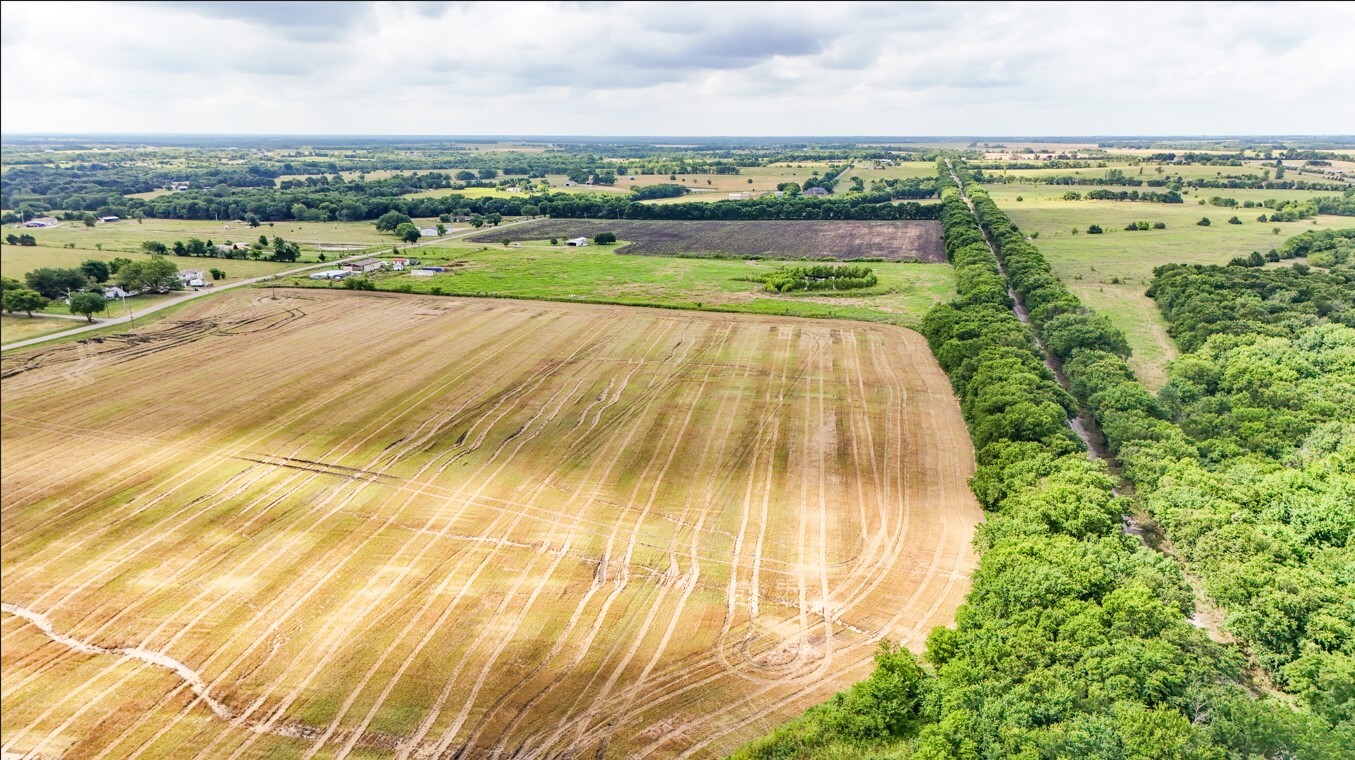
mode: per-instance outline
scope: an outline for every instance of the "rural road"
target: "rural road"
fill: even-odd
[[[268,280],[318,269],[331,268],[342,263],[391,253],[395,248],[366,252],[348,257],[286,270],[204,290],[188,292],[125,316],[101,320],[65,331],[0,345],[0,351],[27,347],[49,341],[77,335],[109,326],[128,323],[138,316],[145,316],[190,300],[203,297]],[[401,250],[468,236],[484,230],[476,228],[462,232],[412,244]],[[83,320],[85,318],[72,315],[44,315]],[[500,225],[501,229],[530,220],[521,220]]]

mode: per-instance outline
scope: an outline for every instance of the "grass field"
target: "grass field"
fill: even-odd
[[[4,314],[0,316],[0,343],[8,343],[49,334],[80,326],[81,323],[71,320],[53,318],[29,317],[23,314],[14,315]]]
[[[880,280],[876,288],[833,294],[776,294],[763,291],[761,284],[747,279],[796,262],[768,260],[750,261],[616,255],[614,246],[591,246],[581,249],[526,243],[520,248],[478,245],[453,245],[419,248],[417,255],[425,265],[446,265],[448,273],[420,278],[406,272],[387,272],[373,277],[376,288],[447,295],[481,295],[549,300],[669,307],[822,318],[850,319],[916,326],[930,307],[955,295],[953,271],[945,264],[875,262],[869,265]],[[339,286],[291,277],[293,285],[329,288]]]
[[[102,244],[104,253],[139,251],[142,242],[150,240],[166,243],[195,237],[217,243],[254,241],[261,235],[280,236],[287,240],[300,243],[308,254],[313,256],[317,245],[358,245],[366,247],[390,245],[394,238],[390,235],[377,232],[372,222],[283,222],[252,228],[243,223],[193,220],[145,219],[140,221],[129,220],[87,228],[83,224],[66,222],[55,228],[23,230],[35,237],[40,247],[61,248],[69,242],[79,249],[97,250],[95,246]]]
[[[520,241],[593,237],[600,232],[612,232],[630,242],[618,250],[626,254],[667,256],[686,255],[714,255],[845,260],[879,258],[891,261],[923,261],[937,263],[946,261],[938,221],[881,222],[871,221],[670,221],[542,219],[502,230],[491,230],[467,237],[468,241],[499,243],[504,239]]]
[[[974,560],[968,539],[981,513],[966,488],[973,453],[949,385],[917,334],[887,326],[524,302],[285,290],[276,301],[256,289],[205,300],[133,339],[6,354],[0,499],[3,597],[0,709],[5,753],[38,757],[404,757],[518,755],[716,757],[870,673],[876,643],[886,636],[917,650],[932,626],[947,622],[962,599]]]
[[[54,248],[43,246],[0,246],[0,275],[22,280],[25,273],[43,267],[78,268],[82,262],[92,259],[107,261],[117,256],[136,260],[145,258],[149,255],[138,251],[111,251],[106,245],[104,250]],[[217,281],[218,284],[265,275],[297,267],[298,263],[290,263],[236,259],[201,258],[172,256],[168,259],[181,270],[197,270],[205,272],[215,267],[227,273],[226,280]]]
[[[1168,263],[1225,264],[1234,257],[1278,247],[1287,238],[1312,229],[1355,227],[1355,218],[1327,216],[1297,222],[1259,223],[1255,218],[1266,209],[1232,209],[1196,205],[1192,199],[1183,204],[1060,200],[1065,188],[1016,184],[983,186],[1025,234],[1040,233],[1034,242],[1048,259],[1055,273],[1087,304],[1107,315],[1128,336],[1134,355],[1129,363],[1146,385],[1155,389],[1165,382],[1165,364],[1177,354],[1157,307],[1145,294],[1155,267]],[[1312,194],[1299,191],[1255,191],[1205,190],[1206,194],[1260,193],[1272,198],[1305,197]],[[1123,228],[1132,221],[1165,222],[1168,229],[1130,232]],[[1085,230],[1094,223],[1104,228],[1104,235],[1088,235]],[[1245,223],[1232,226],[1225,221],[1235,214]],[[1195,224],[1207,215],[1212,223],[1207,228]]]

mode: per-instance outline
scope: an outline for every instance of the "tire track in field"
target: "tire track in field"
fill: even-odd
[[[82,502],[75,504],[65,512],[49,517],[49,521],[59,519],[80,511],[82,504],[103,499],[124,486],[135,476],[156,469],[156,461],[148,458],[147,465],[109,486],[104,492]],[[294,413],[275,421],[275,425],[299,420],[321,409],[347,391],[340,386],[333,395],[315,398],[315,394]],[[207,439],[218,430],[233,427],[242,419],[255,413],[248,405],[242,405],[246,408],[237,416],[223,417],[221,421],[207,427],[198,440]],[[370,362],[366,374],[372,381],[389,370],[376,362]],[[253,387],[249,377],[225,381],[243,387]],[[311,366],[321,366],[332,363],[332,357],[322,355]],[[259,361],[261,366],[260,375],[276,374],[276,370]],[[182,469],[195,467],[200,471],[207,469],[201,464],[208,457],[186,465]],[[177,442],[175,447],[180,449],[198,446],[189,442]],[[415,351],[409,351],[411,361],[418,358]],[[88,465],[84,470],[102,463]],[[252,444],[246,442],[240,446],[245,447]],[[266,433],[253,440],[261,440]],[[114,452],[109,456],[116,456],[118,452]]]
[[[688,571],[683,577],[682,595],[669,617],[669,621],[659,642],[639,675],[621,694],[623,701],[613,714],[624,716],[630,715],[634,701],[643,688],[665,652],[678,625],[683,619],[683,612],[700,579],[699,542],[702,527],[710,512],[707,506],[716,502],[718,479],[708,479],[697,510],[699,517],[691,532],[689,555],[692,559]],[[727,398],[721,400],[716,412],[716,419],[725,420],[723,434],[708,436],[696,469],[703,472],[713,469],[709,461],[712,443],[718,440],[719,446],[714,459],[716,465],[724,461],[727,447],[744,397],[740,393],[733,396],[732,410],[726,410]],[[594,728],[585,723],[580,736],[566,749],[585,750],[592,742],[600,740],[605,744],[614,720],[610,718]],[[678,526],[685,524],[693,503],[693,492],[689,491]],[[672,550],[680,538],[680,532],[676,530],[670,543],[670,562],[676,569],[676,558]],[[744,370],[739,380],[740,385],[748,379],[749,366],[744,364]],[[635,638],[637,648],[644,637]],[[461,755],[469,748],[463,745]],[[624,665],[618,667],[617,673],[624,669]],[[652,608],[657,611],[658,603]]]
[[[482,360],[481,364],[482,363],[484,362],[482,361],[488,361],[489,358],[492,358],[492,354],[491,357],[487,357],[486,359]],[[265,550],[267,547],[265,546],[263,547],[261,547],[260,550],[261,551]],[[262,569],[263,568],[258,569],[261,571]],[[168,623],[168,621],[165,622]],[[357,431],[360,432],[362,431]],[[177,641],[177,636],[176,639]],[[205,612],[204,613],[205,615]]]
[[[606,586],[607,559],[604,555],[599,561],[593,582],[577,604],[562,633],[556,637],[553,646],[537,667],[527,674],[509,694],[527,686],[529,682],[548,662],[552,662],[562,652],[595,594]],[[652,340],[645,346],[640,359],[630,361],[631,368],[603,409],[598,411],[593,423],[583,435],[591,433],[605,411],[618,403],[636,371],[649,363],[647,357],[660,346],[672,329],[677,326],[677,322],[664,322],[664,331],[656,331]],[[573,662],[544,688],[540,690],[521,706],[506,728],[500,735],[499,745],[513,734],[521,721],[530,715],[535,705],[561,683],[569,671],[577,667],[587,652],[588,646],[579,646]],[[634,401],[617,416],[631,420],[631,425],[618,452],[618,458],[648,415],[648,406],[642,408]],[[580,488],[590,482],[599,457],[594,457]],[[612,468],[610,466],[596,482],[601,483],[609,479]],[[596,488],[590,495],[590,505],[599,499]],[[614,532],[618,524],[614,521],[605,527]],[[645,399],[649,394],[641,391],[640,398]],[[596,634],[596,625],[590,636]]]
[[[272,635],[341,570],[360,553],[363,548],[393,522],[399,513],[392,512],[380,528],[367,534],[356,546],[346,547],[342,541],[327,551],[324,557],[317,559],[313,566],[330,568],[317,579],[311,574],[303,574],[281,591],[247,623],[240,627],[241,633],[251,630],[256,623],[271,617],[273,621],[265,631],[265,635]],[[330,511],[320,519],[326,520],[339,510],[343,509],[370,484],[366,480],[358,483],[337,506],[329,508],[328,504],[342,495],[347,485],[333,490],[321,505]],[[213,683],[224,679],[256,651],[264,639],[260,637],[228,663]],[[407,436],[401,444],[407,452],[421,445],[442,426],[429,420],[420,425],[417,429],[428,429],[423,438],[411,439]],[[236,724],[243,722],[257,709],[263,705],[263,699],[256,699],[237,717]],[[214,741],[200,751],[210,753],[218,742],[231,735],[230,730],[221,730]],[[274,649],[264,656],[264,660],[251,669],[252,673],[261,671],[271,660],[278,650]],[[417,404],[439,394],[443,387],[435,387],[417,402],[411,402],[408,411],[417,408]],[[234,637],[221,644],[207,662],[211,663],[233,643]],[[309,588],[274,616],[272,612],[303,588]],[[380,458],[388,456],[392,447],[388,447],[375,457],[366,469],[371,469]],[[500,393],[500,400],[495,409],[507,402],[510,397]],[[383,470],[396,462],[398,457],[390,456]],[[362,441],[350,448],[345,457],[358,449]],[[337,562],[328,561],[335,555],[340,555]],[[449,420],[459,412],[454,412],[443,419]],[[249,674],[244,674],[238,680],[243,680]],[[363,441],[372,439],[374,432]]]
[[[540,408],[514,435],[508,437],[470,479],[479,479],[479,472],[492,465],[502,452],[508,441],[518,438],[518,443],[512,455],[492,473],[488,477],[484,478],[481,489],[488,485],[512,460],[521,449],[538,435],[560,412],[565,404],[577,391],[585,378],[580,378],[561,401],[556,405],[554,410],[532,430],[530,435],[523,437],[517,437],[522,433],[533,427],[533,423],[537,422],[560,394],[563,389],[559,390],[549,399]],[[383,606],[394,606],[404,603],[414,590],[406,590],[402,597],[393,604],[389,605],[380,604],[384,598],[407,573],[403,573],[388,583],[386,589],[382,591],[380,598],[373,603],[366,600],[366,590],[350,597],[350,604],[356,602],[363,604],[368,604],[373,608],[379,608]],[[352,690],[349,697],[340,713],[331,724],[330,729],[319,739],[314,747],[318,749],[337,727],[338,722],[361,690],[374,671],[370,668],[367,675],[357,689]],[[287,706],[297,695],[321,670],[328,659],[322,661],[312,668],[311,675],[292,691],[279,707],[274,710],[274,719],[280,718]],[[455,522],[457,518],[447,521],[443,529],[435,538],[425,542],[423,547],[419,552],[405,567],[410,568],[415,567],[423,557],[450,529]],[[521,386],[520,395],[525,396],[552,377],[552,373],[538,373],[534,382]],[[564,368],[572,365],[574,357],[580,353],[589,351],[596,346],[596,342],[592,344],[581,344],[572,355],[561,361],[554,363],[556,368]],[[391,562],[400,560],[405,552],[417,536],[402,545]],[[406,632],[428,607],[434,597],[429,597],[429,601],[425,605],[424,610],[412,617],[406,627]],[[456,459],[451,458],[438,469],[438,474],[445,470]],[[344,639],[348,639],[361,633],[361,631],[351,631],[351,626],[349,631],[345,632]],[[512,534],[509,530],[496,544],[500,546],[506,545],[507,536]],[[500,403],[496,409],[515,397],[506,395],[501,398]],[[362,730],[352,732],[354,741],[362,735]],[[513,408],[509,406],[495,421],[508,413]],[[545,488],[544,480],[538,487],[537,492]],[[461,512],[471,503],[465,500]],[[444,610],[444,616],[450,612],[452,605]],[[406,501],[412,500],[413,496],[409,496]],[[368,625],[373,625],[378,621],[373,621]],[[453,574],[446,577],[451,578],[456,576]],[[249,745],[242,745],[241,750]]]
[[[942,519],[942,533],[935,545],[924,582],[918,586],[881,631],[889,630],[910,612],[913,605],[925,592],[930,581],[938,575],[947,576],[946,587],[926,613],[918,617],[908,631],[910,637],[917,634],[947,597],[944,591],[949,589],[956,583],[957,573],[938,573],[942,549],[949,543],[946,539],[952,524],[952,520]],[[804,696],[796,692],[760,710],[754,714],[726,726],[685,749],[678,757],[689,757],[723,736],[745,727]],[[950,451],[943,445],[959,439],[950,425],[943,429],[934,424],[926,426],[904,426],[910,430],[927,430],[938,445],[930,450],[937,451]],[[952,501],[947,495],[951,488],[950,478],[928,478],[928,485],[941,489],[938,498],[943,505]],[[907,468],[901,468],[901,474],[904,478],[903,494],[906,515],[913,490],[907,487]],[[883,635],[870,636],[852,649],[872,647]],[[874,655],[865,653],[848,670],[868,665]],[[942,457],[940,462],[944,470],[954,468],[953,459]],[[928,405],[925,411],[928,418],[934,420],[936,414],[935,405]],[[705,721],[697,721],[683,728],[699,728]],[[754,702],[763,695],[759,692],[747,698]],[[934,394],[932,387],[928,386],[928,397]],[[948,440],[940,439],[944,431]],[[960,553],[964,554],[964,547],[960,546]],[[957,561],[963,562],[963,557],[957,557]]]
[[[721,355],[734,329],[726,324],[722,333],[712,341],[715,347],[704,347],[699,353],[712,352],[712,361],[708,362],[693,399],[687,404],[687,411],[677,432],[671,449],[651,488],[644,509],[633,525],[622,564],[623,570],[610,598],[598,620],[605,620],[605,611],[612,598],[618,598],[628,583],[628,573],[623,569],[629,566],[635,549],[636,540],[646,518],[658,497],[659,492],[691,425],[693,416],[706,392],[715,360]],[[592,698],[591,706],[605,701],[624,671],[636,655],[672,587],[668,582],[659,587],[657,598],[651,603],[649,611],[638,632],[633,635],[631,645],[604,684],[600,694]],[[579,734],[596,714],[596,709],[590,706],[577,721]],[[553,735],[546,743],[552,744],[559,738]],[[675,530],[673,541],[679,536]],[[444,748],[446,744],[440,743],[439,747]],[[639,482],[646,481],[643,475]],[[568,720],[568,713],[562,719]]]
[[[717,673],[716,675],[698,682],[683,686],[675,692],[670,690],[665,690],[663,698],[659,702],[665,702],[670,700],[685,692],[702,687],[719,677]],[[917,588],[914,593],[900,608],[900,612],[895,615],[891,622],[891,624],[909,612],[912,605],[921,595],[925,588]],[[873,648],[875,642],[884,636],[884,632],[888,630],[890,626],[886,625],[866,642],[858,646],[864,646]],[[869,663],[871,656],[864,656],[854,667],[858,667],[860,663]],[[951,578],[951,584],[956,574],[952,573],[947,576]],[[905,489],[905,493],[911,498],[911,493]],[[805,679],[801,678],[796,680],[801,682]],[[896,460],[901,464],[903,459]],[[655,745],[663,743],[663,739]],[[907,471],[901,471],[901,476]],[[938,547],[944,545],[944,541],[942,544],[938,544]],[[905,511],[907,511],[907,505],[905,505]],[[884,576],[880,575],[881,581]],[[891,566],[895,563],[891,562]],[[783,683],[788,682],[783,680]],[[770,685],[768,688],[772,688]],[[933,427],[933,432],[935,432]]]
[[[628,579],[632,547],[621,563],[617,581],[595,620],[594,628],[590,633],[589,644],[580,647],[578,651],[582,655],[586,654],[591,645],[592,636],[596,635],[612,603],[618,598]],[[693,351],[689,341],[683,340],[670,352],[668,357],[658,362],[659,366],[676,358],[680,368],[674,371],[674,376],[663,383],[663,387],[679,385],[685,379],[691,365],[686,357],[699,355],[700,352]],[[599,573],[605,582],[607,570],[611,562],[611,548],[624,520],[619,520],[613,523],[613,528],[605,551],[599,565]],[[653,392],[657,378],[651,378],[650,385],[645,394],[647,405],[633,416],[637,427],[648,415],[644,412],[656,397]],[[631,496],[630,501],[634,502],[639,490],[647,481],[648,475],[656,462],[651,458],[647,463],[645,469],[637,480],[637,485]],[[436,718],[435,714],[430,716],[415,734],[412,744],[417,744],[427,733]],[[442,751],[454,738],[454,733],[445,732],[435,746],[435,754]],[[634,520],[631,538],[634,538],[648,511],[651,501]],[[461,714],[454,718],[454,723],[464,721],[469,704],[469,699]],[[670,418],[658,440],[666,438],[673,424]],[[610,468],[604,475],[604,479],[610,476]],[[591,499],[584,509],[592,504]],[[681,349],[680,356],[677,349]]]

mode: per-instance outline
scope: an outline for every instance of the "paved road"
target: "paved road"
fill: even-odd
[[[186,301],[276,278],[288,276],[312,270],[333,268],[341,263],[390,254],[393,248],[371,251],[344,258],[300,267],[198,291],[187,292],[136,312],[121,317],[105,319],[73,329],[1,345],[0,351],[26,347],[49,341],[76,335],[114,325],[123,324]],[[471,235],[484,230],[474,228],[452,235],[433,238],[400,248],[401,251]],[[520,220],[501,225],[500,229],[522,223],[529,220]]]

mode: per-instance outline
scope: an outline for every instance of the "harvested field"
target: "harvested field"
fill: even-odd
[[[871,258],[898,261],[918,260],[935,263],[945,262],[938,221],[671,221],[546,219],[502,229],[495,229],[467,238],[471,241],[501,243],[505,238],[515,241],[592,237],[600,232],[612,232],[628,244],[616,250],[627,254],[665,256],[705,256],[722,255],[786,259],[849,260]]]
[[[975,561],[969,542],[980,512],[967,487],[973,452],[949,384],[918,334],[891,326],[598,306],[277,289],[216,295],[137,336],[6,355],[0,471],[1,725],[5,756],[112,758],[343,757],[716,757],[870,673],[876,644],[886,636],[918,651],[931,627],[951,621]]]

